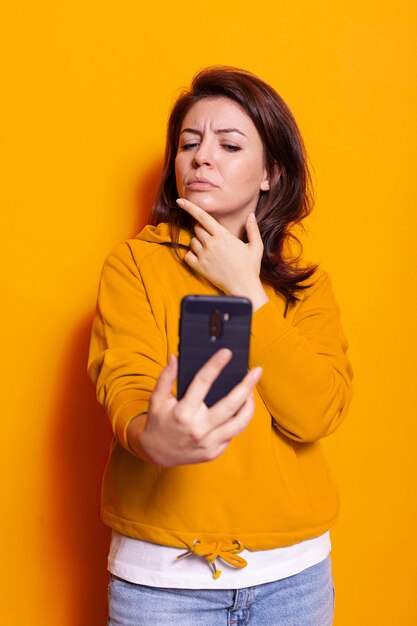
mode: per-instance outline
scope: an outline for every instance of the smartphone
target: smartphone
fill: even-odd
[[[232,358],[222,371],[211,387],[204,401],[206,405],[210,407],[230,392],[244,377],[248,370],[248,365],[252,309],[251,301],[245,297],[226,296],[188,295],[182,299],[181,304],[179,332],[178,399],[182,398],[195,375],[213,354],[222,348],[229,348],[233,354]]]

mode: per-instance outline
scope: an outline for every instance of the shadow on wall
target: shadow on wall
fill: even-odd
[[[68,617],[67,625],[80,626],[105,625],[107,618],[107,590],[108,578],[106,561],[111,531],[100,521],[100,502],[101,480],[111,441],[111,429],[104,412],[96,401],[94,388],[86,372],[92,313],[75,331],[71,338],[55,414],[51,453],[52,509],[52,549],[57,573],[67,607],[65,612]]]

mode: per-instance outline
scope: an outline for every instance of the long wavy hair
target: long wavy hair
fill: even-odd
[[[265,163],[270,179],[270,190],[260,192],[256,210],[257,221],[264,247],[260,276],[262,281],[272,287],[285,298],[288,306],[298,301],[297,292],[308,287],[307,281],[317,269],[316,264],[302,267],[298,264],[302,251],[301,244],[291,229],[309,214],[312,208],[312,187],[303,140],[294,118],[287,105],[272,87],[250,72],[227,66],[207,67],[196,74],[189,89],[183,91],[174,104],[169,118],[163,171],[159,188],[148,222],[155,226],[162,222],[169,222],[173,245],[178,249],[179,234],[181,227],[193,233],[194,221],[188,213],[177,208],[176,201],[178,194],[175,175],[175,161],[183,119],[192,106],[202,98],[225,97],[238,104],[254,123],[263,143]],[[289,241],[297,244],[298,253],[288,257]]]

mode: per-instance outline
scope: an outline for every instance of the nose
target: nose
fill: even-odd
[[[202,141],[197,149],[194,153],[193,160],[193,164],[195,168],[201,167],[202,165],[211,166],[213,162],[213,158],[212,149],[207,141]]]

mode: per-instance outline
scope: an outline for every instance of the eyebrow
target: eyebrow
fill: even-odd
[[[224,129],[219,129],[215,131],[214,131],[216,135],[230,133],[234,133],[232,132],[238,133],[246,137],[246,136],[243,132],[236,128],[226,128]],[[200,136],[202,136],[202,134],[199,130],[191,128],[186,128],[182,130],[180,134],[187,132],[189,133],[196,134]]]

